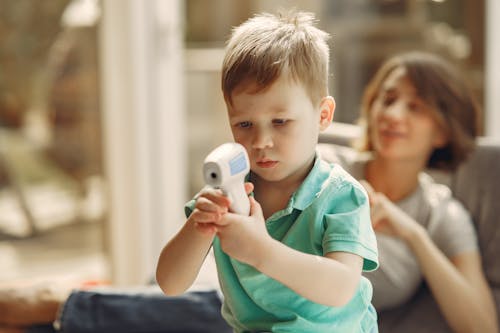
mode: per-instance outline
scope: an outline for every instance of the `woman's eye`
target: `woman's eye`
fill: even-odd
[[[284,125],[289,121],[286,119],[273,119],[273,121],[272,121],[274,125]]]
[[[251,122],[247,121],[242,121],[244,122],[239,122],[237,125],[237,127],[243,128],[247,128],[251,127]]]
[[[419,104],[415,103],[409,103],[408,108],[409,110],[413,112],[417,112],[421,110],[421,106]]]
[[[382,100],[383,105],[385,106],[389,106],[394,102],[395,98],[392,96],[384,96]]]

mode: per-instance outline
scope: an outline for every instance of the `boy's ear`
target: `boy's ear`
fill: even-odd
[[[322,99],[320,103],[320,118],[319,120],[320,130],[325,130],[331,123],[333,119],[335,108],[336,106],[334,98],[331,96],[327,96]]]

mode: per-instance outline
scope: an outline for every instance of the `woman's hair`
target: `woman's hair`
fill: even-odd
[[[327,33],[313,26],[314,20],[314,15],[310,13],[292,11],[286,14],[271,15],[267,13],[256,15],[234,29],[228,42],[222,68],[222,90],[227,104],[232,102],[231,95],[240,84],[255,84],[256,92],[266,89],[281,75],[286,74],[292,79],[302,84],[314,104],[320,103],[321,98],[328,95],[328,76],[329,48],[327,42],[328,37]]]
[[[363,128],[363,135],[357,146],[360,150],[367,151],[373,150],[369,117],[373,104],[381,91],[382,84],[392,71],[398,68],[405,68],[406,76],[415,88],[419,97],[428,103],[434,111],[432,115],[447,135],[448,143],[443,147],[434,149],[430,157],[426,167],[453,170],[465,159],[475,146],[475,139],[479,131],[479,107],[471,91],[456,69],[443,59],[435,55],[422,52],[409,52],[394,56],[386,61],[382,65],[368,85],[365,90],[362,102],[360,124]]]

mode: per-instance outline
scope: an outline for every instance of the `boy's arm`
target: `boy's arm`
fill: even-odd
[[[194,208],[186,222],[179,232],[168,242],[161,252],[157,266],[156,279],[159,285],[166,295],[177,295],[183,293],[191,286],[197,275],[214,239],[217,224],[227,211],[231,201],[223,195],[222,191],[213,189],[204,189],[198,195],[194,205]]]
[[[342,306],[348,303],[354,295],[360,280],[364,258],[354,254],[345,252],[328,252],[325,257],[303,253],[289,247],[278,241],[272,239],[268,244],[261,247],[260,261],[255,265],[256,269],[280,282],[304,297],[321,304],[338,307]]]
[[[181,294],[187,290],[192,284],[196,277],[211,246],[214,237],[214,233],[204,233],[197,231],[194,219],[190,217],[179,232],[166,244],[161,253],[158,261],[156,273],[156,279],[160,287],[166,295],[172,296]]]
[[[226,214],[220,223],[226,225],[218,227],[218,236],[221,242],[222,250],[235,259],[253,266],[259,271],[280,282],[304,297],[318,303],[330,306],[341,306],[349,302],[356,290],[360,279],[363,263],[363,258],[355,254],[344,252],[328,252],[325,257],[308,254],[293,249],[271,237],[267,232],[261,208],[254,198],[250,198],[251,204],[251,213],[249,217],[243,217],[233,214]]]

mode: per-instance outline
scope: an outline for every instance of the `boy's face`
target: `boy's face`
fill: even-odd
[[[248,84],[236,88],[232,95],[232,104],[228,103],[228,112],[229,120],[234,139],[245,147],[249,155],[252,171],[264,181],[301,181],[307,174],[314,156],[319,132],[329,126],[331,122],[335,105],[333,98],[329,97],[323,99],[319,106],[314,106],[302,85],[282,74],[271,86],[264,90],[256,93],[253,84]]]

